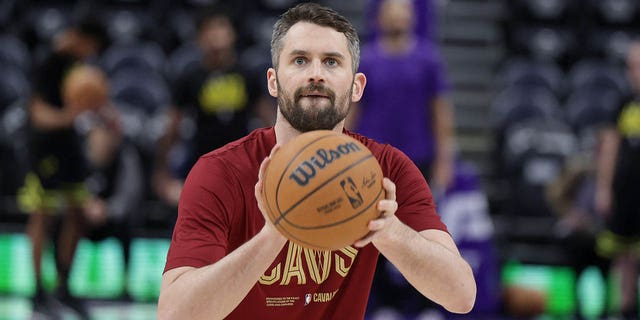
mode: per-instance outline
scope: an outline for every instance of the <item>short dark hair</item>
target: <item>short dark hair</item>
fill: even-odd
[[[237,22],[235,18],[230,9],[226,6],[219,4],[215,5],[212,5],[202,9],[196,14],[195,21],[195,26],[198,33],[202,32],[204,27],[210,22],[215,19],[226,19],[233,28],[237,30]]]
[[[95,14],[85,14],[76,19],[72,26],[78,32],[84,36],[88,37],[96,41],[101,50],[109,46],[110,42],[110,38],[106,27],[102,20]]]
[[[283,45],[282,40],[291,27],[298,22],[309,22],[318,25],[332,28],[337,31],[343,33],[347,39],[349,51],[352,57],[353,64],[352,67],[354,74],[357,70],[359,65],[360,55],[360,47],[358,34],[356,30],[350,22],[346,18],[330,8],[322,6],[316,3],[302,3],[286,11],[275,24],[272,36],[271,45],[271,54],[273,67],[277,69],[278,65],[278,61]]]

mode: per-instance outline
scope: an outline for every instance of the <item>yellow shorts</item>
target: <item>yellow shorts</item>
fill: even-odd
[[[61,188],[53,190],[44,189],[37,175],[33,173],[28,173],[25,178],[25,183],[18,191],[17,198],[17,202],[20,210],[26,213],[41,212],[54,215],[67,208],[81,207],[89,197],[89,192],[84,183],[71,183],[63,184]]]
[[[640,258],[640,237],[634,236],[635,237],[622,236],[609,231],[603,231],[597,236],[596,245],[597,253],[601,256],[608,258],[612,258],[622,253],[631,253]]]

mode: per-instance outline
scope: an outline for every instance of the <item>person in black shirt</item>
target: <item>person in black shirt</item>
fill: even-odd
[[[640,42],[634,42],[630,46],[627,58],[627,70],[630,83],[634,94],[625,101],[614,114],[608,126],[601,131],[600,140],[596,184],[595,206],[606,222],[606,230],[599,237],[597,241],[597,249],[600,254],[608,258],[612,258],[615,265],[620,268],[621,274],[620,287],[622,292],[620,306],[623,316],[629,319],[637,319],[638,311],[638,288],[637,284],[638,272],[638,254],[640,247],[640,208],[637,199],[640,194]]]
[[[115,107],[110,106],[102,108],[89,122],[86,138],[86,150],[89,172],[86,182],[90,195],[89,199],[84,206],[84,216],[87,222],[86,235],[90,240],[99,241],[107,237],[112,236],[119,240],[123,249],[123,253],[125,264],[125,271],[128,271],[129,261],[129,250],[132,237],[132,228],[143,217],[139,214],[143,195],[144,178],[140,155],[134,145],[124,136],[118,111]]]
[[[173,94],[174,106],[170,108],[168,129],[159,144],[153,181],[155,191],[161,199],[172,205],[176,205],[186,172],[175,174],[170,173],[168,162],[169,153],[178,140],[180,125],[184,116],[191,116],[195,122],[195,133],[190,145],[190,152],[184,168],[190,168],[199,156],[222,146],[247,134],[251,126],[251,119],[255,117],[260,118],[262,125],[271,125],[275,119],[275,101],[266,95],[266,90],[262,89],[253,75],[239,64],[236,43],[237,34],[231,16],[222,7],[215,7],[204,11],[197,22],[198,34],[198,44],[203,57],[200,64],[184,71],[175,83]]]
[[[29,105],[29,171],[25,179],[25,184],[18,192],[18,202],[21,209],[30,214],[27,229],[32,244],[33,264],[35,272],[36,291],[33,300],[34,312],[48,316],[55,316],[57,309],[43,288],[41,280],[41,267],[42,253],[49,238],[50,229],[59,216],[62,220],[54,247],[58,279],[57,298],[64,304],[72,308],[83,318],[88,318],[88,313],[84,303],[70,294],[67,285],[70,269],[78,242],[82,231],[83,220],[82,205],[88,194],[83,183],[86,176],[86,163],[83,155],[81,139],[74,127],[75,118],[88,107],[69,104],[63,97],[64,84],[67,76],[75,67],[91,61],[99,54],[106,44],[106,31],[95,19],[83,18],[54,38],[51,53],[36,67],[33,75],[34,89]]]

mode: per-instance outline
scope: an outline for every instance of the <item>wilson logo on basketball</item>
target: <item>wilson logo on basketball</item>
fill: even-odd
[[[329,149],[329,150],[322,148],[317,150],[314,156],[309,159],[304,161],[295,168],[289,177],[290,179],[295,181],[298,185],[303,186],[307,185],[311,179],[315,177],[317,173],[317,170],[322,170],[330,164],[341,157],[342,155],[346,155],[355,152],[361,152],[362,150],[356,143],[350,142],[351,143],[340,144],[334,149]]]

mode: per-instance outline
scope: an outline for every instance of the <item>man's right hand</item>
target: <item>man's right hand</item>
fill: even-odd
[[[268,228],[274,230],[284,238],[281,233],[277,230],[271,221],[265,210],[264,199],[264,179],[266,174],[266,170],[274,154],[280,149],[280,145],[275,145],[271,151],[269,156],[264,159],[260,166],[257,182],[254,189],[255,197],[259,208],[265,220],[265,224],[264,228]]]

